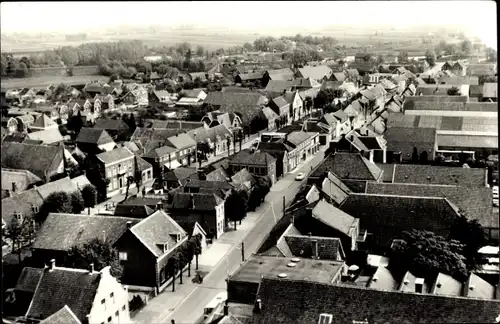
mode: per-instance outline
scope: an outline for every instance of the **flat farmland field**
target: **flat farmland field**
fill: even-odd
[[[35,87],[44,87],[48,86],[52,84],[58,84],[62,83],[70,85],[80,84],[85,83],[92,81],[101,80],[105,81],[109,80],[109,77],[97,75],[89,75],[87,76],[72,76],[74,77],[64,76],[59,77],[55,76],[37,77],[22,78],[8,79],[2,78],[1,83],[1,87],[7,89],[12,89],[28,87],[28,88]]]

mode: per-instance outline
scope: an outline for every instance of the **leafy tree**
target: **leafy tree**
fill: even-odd
[[[58,52],[59,58],[63,61],[66,66],[71,66],[76,65],[79,61],[79,59],[78,54],[76,49],[72,47],[66,46],[67,47],[62,47]]]
[[[67,192],[59,191],[51,194],[45,199],[40,209],[38,214],[36,216],[36,221],[39,223],[43,223],[47,217],[49,213],[72,213],[73,209],[71,196],[66,193]]]
[[[431,67],[435,66],[436,56],[435,52],[428,50],[427,50],[425,54],[426,58],[426,60]]]
[[[29,71],[27,66],[26,63],[22,62],[20,62],[17,71],[17,76],[20,77],[28,77],[29,75]]]
[[[226,198],[225,205],[225,212],[226,220],[234,222],[234,230],[237,230],[237,226],[236,222],[242,220],[246,215],[248,196],[245,200],[246,191],[244,195],[241,191],[237,191],[232,189],[230,195]]]
[[[199,266],[198,262],[198,258],[199,256],[202,252],[202,238],[201,234],[196,234],[196,235],[192,237],[193,243],[194,243],[194,247],[193,251],[196,259],[196,270],[198,270],[198,266]]]
[[[70,195],[72,208],[72,213],[77,214],[81,213],[82,211],[85,207],[85,203],[83,199],[83,197],[80,191],[75,191]]]
[[[447,90],[447,94],[451,96],[460,96],[461,94],[461,92],[459,88],[454,86],[453,87]]]
[[[116,278],[121,279],[123,272],[123,267],[120,262],[118,250],[113,247],[110,242],[95,238],[89,242],[81,245],[73,246],[67,253],[63,261],[63,265],[72,268],[88,269],[93,262],[95,271],[99,271],[107,266],[111,266],[110,274]]]
[[[172,292],[175,292],[175,280],[176,274],[179,268],[179,262],[177,253],[173,253],[168,260],[166,266],[167,270],[170,275],[172,279]]]
[[[460,44],[460,48],[462,52],[466,55],[469,55],[472,51],[472,43],[471,41],[466,39],[467,40],[463,40]]]
[[[188,266],[188,277],[192,276],[191,275],[191,265],[194,258],[195,254],[196,243],[194,242],[193,237],[186,242],[184,254],[185,254],[185,259]]]
[[[82,119],[81,112],[82,111],[78,110],[77,114],[73,116],[70,117],[68,122],[67,125],[68,129],[74,131],[74,136],[76,137],[79,133],[82,127],[83,127],[83,123]]]
[[[479,249],[487,244],[487,240],[484,229],[476,219],[470,221],[469,219],[464,211],[460,210],[460,216],[452,226],[449,238],[451,240],[456,240],[465,246],[464,247],[463,253],[465,257],[468,270],[471,271],[477,270],[478,266],[484,263],[484,259],[480,253],[478,253]]]
[[[90,215],[90,208],[92,208],[97,204],[98,194],[97,190],[95,186],[91,184],[87,184],[89,185],[85,185],[82,189],[81,192],[85,207],[89,208],[88,212],[89,212]]]
[[[335,95],[335,91],[332,89],[323,89],[318,92],[317,98],[316,96],[315,101],[317,107],[322,107],[322,108],[331,103],[332,103],[336,96]]]
[[[23,247],[30,243],[35,237],[35,227],[32,220],[29,218],[24,217],[20,220],[14,217],[10,223],[6,227],[3,231],[2,237],[9,240],[11,244],[12,249],[12,253],[18,254],[19,264],[21,261],[21,255]]]
[[[453,44],[446,44],[446,45],[444,49],[445,54],[449,55],[453,55],[455,54],[457,49],[455,45]]]
[[[243,49],[248,52],[252,51],[253,49],[253,45],[251,43],[247,42],[243,45]]]
[[[408,52],[402,51],[404,52],[400,52],[398,56],[398,62],[400,63],[404,63],[408,62]]]
[[[200,45],[199,44],[196,48],[196,55],[199,57],[203,56],[204,52],[204,48]]]
[[[468,275],[468,271],[466,263],[466,259],[463,254],[464,245],[455,240],[448,240],[431,232],[413,229],[412,231],[406,231],[402,233],[400,242],[393,244],[390,253],[390,262],[389,267],[401,272],[410,271],[415,275],[421,277],[426,277],[431,274],[435,274],[441,272],[449,275],[460,281],[464,281]]]
[[[150,63],[144,62],[140,62],[142,63],[138,63],[136,67],[138,72],[145,73],[153,72],[152,71],[152,67]]]
[[[187,51],[191,49],[191,45],[189,43],[185,42],[182,43],[177,45],[176,51],[179,55],[183,56],[186,55]]]

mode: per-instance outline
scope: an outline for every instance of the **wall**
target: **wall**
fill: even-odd
[[[28,71],[31,73],[29,73],[31,77],[35,77],[56,76],[65,76],[67,75],[66,71],[66,67],[46,67],[42,68],[33,68]]]
[[[99,75],[100,73],[99,68],[96,64],[95,66],[75,66],[71,68],[68,68],[69,71],[73,73],[72,74],[73,76],[92,75]]]
[[[105,267],[101,272],[101,278],[89,317],[89,323],[130,323],[130,318],[128,300],[128,293],[116,279],[109,274],[109,268]],[[103,299],[106,300],[104,304],[100,303]],[[109,317],[111,317],[111,321],[107,321]],[[114,295],[111,297],[111,292]]]

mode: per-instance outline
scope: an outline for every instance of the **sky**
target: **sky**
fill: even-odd
[[[99,2],[98,7],[95,2],[1,2],[0,17],[1,30],[8,32],[57,31],[70,33],[81,31],[86,28],[105,27],[128,24],[139,25],[159,24],[164,25],[192,24],[208,26],[224,26],[230,29],[252,29],[265,35],[265,28],[301,27],[311,29],[336,24],[393,24],[397,27],[422,24],[460,24],[466,26],[488,46],[496,48],[497,39],[496,2],[487,0],[465,1],[328,1],[324,2],[306,1],[275,2],[271,1],[195,2],[132,2]]]

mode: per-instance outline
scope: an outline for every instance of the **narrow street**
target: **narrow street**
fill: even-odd
[[[307,160],[298,168],[277,182],[268,194],[264,203],[256,212],[249,214],[237,231],[225,233],[221,239],[214,243],[211,249],[217,244],[226,244],[227,252],[214,266],[204,279],[203,284],[192,284],[188,278],[180,289],[178,284],[176,289],[181,290],[178,295],[184,296],[181,301],[170,289],[151,300],[145,308],[135,316],[134,320],[138,323],[170,323],[173,318],[176,324],[191,324],[196,323],[202,318],[204,306],[210,302],[218,293],[226,290],[226,278],[239,267],[242,262],[241,242],[244,242],[244,248],[245,258],[256,252],[275,224],[282,217],[283,201],[284,196],[286,204],[290,203],[300,187],[305,181],[295,181],[295,175],[299,172],[308,173],[324,159],[324,152],[326,148],[322,148],[317,154]]]

